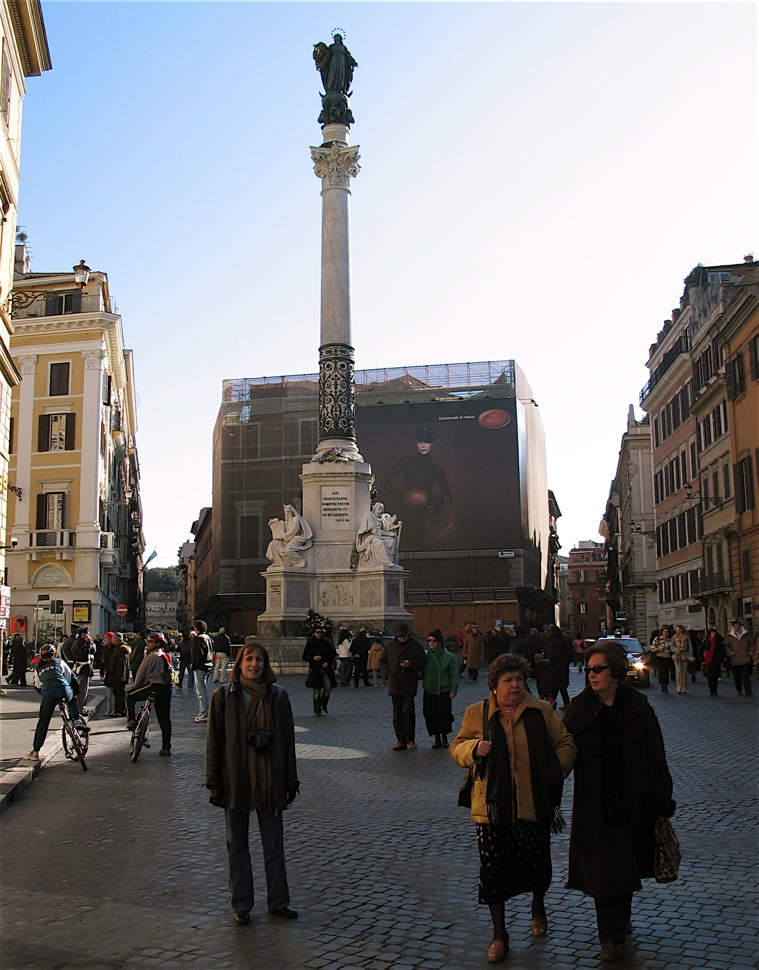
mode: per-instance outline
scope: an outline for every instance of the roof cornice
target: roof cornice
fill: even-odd
[[[16,43],[25,76],[38,76],[51,69],[52,65],[40,0],[8,0],[8,5],[11,15]]]

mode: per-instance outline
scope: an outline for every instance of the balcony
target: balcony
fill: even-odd
[[[50,293],[41,293],[26,306],[13,308],[13,320],[23,320],[33,318],[78,314],[106,312],[110,313],[114,312],[113,299],[105,300],[102,293],[81,295],[76,291],[68,291],[59,293],[50,291]],[[24,297],[24,289],[18,289],[15,293],[17,299]]]
[[[640,392],[639,399],[641,405],[645,399],[663,378],[667,372],[681,355],[689,352],[691,348],[690,334],[686,332],[681,335],[675,343],[664,355],[660,363],[652,373],[649,380]]]
[[[706,595],[721,592],[732,592],[733,588],[730,578],[724,572],[718,572],[707,575],[702,575],[699,579],[694,591],[694,595]]]
[[[636,587],[641,587],[646,586],[655,588],[657,584],[657,575],[656,571],[647,571],[627,572],[626,569],[623,573],[623,588]]]
[[[69,551],[76,546],[76,532],[72,530],[37,530],[29,533],[29,550],[28,559],[36,560],[54,553],[56,559],[71,559],[73,554]]]

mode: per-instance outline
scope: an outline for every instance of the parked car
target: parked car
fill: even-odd
[[[627,680],[638,686],[646,688],[650,686],[650,671],[648,666],[646,650],[642,644],[637,638],[626,636],[606,637],[597,639],[594,644],[599,644],[611,642],[617,642],[622,644],[626,652],[628,661]]]

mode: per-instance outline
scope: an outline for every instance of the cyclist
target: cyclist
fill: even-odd
[[[33,743],[33,748],[28,757],[33,760],[39,760],[39,752],[44,744],[53,712],[61,700],[66,700],[70,716],[79,732],[90,731],[80,717],[77,702],[74,696],[74,688],[78,689],[78,682],[71,669],[65,661],[55,657],[56,648],[54,644],[46,644],[39,650],[39,658],[33,666],[33,682],[35,687],[42,695],[38,722],[36,728]]]
[[[162,735],[162,746],[159,753],[163,756],[171,756],[171,744],[172,730],[170,714],[172,682],[171,677],[171,664],[166,651],[167,642],[162,632],[150,632],[147,638],[145,657],[137,670],[133,686],[126,694],[128,716],[127,729],[133,731],[136,725],[135,706],[137,701],[144,701],[152,693],[155,697],[154,705]]]

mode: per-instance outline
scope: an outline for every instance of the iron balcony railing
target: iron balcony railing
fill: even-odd
[[[685,331],[678,339],[675,343],[664,355],[660,363],[651,374],[649,381],[644,386],[640,393],[639,398],[641,404],[654,388],[662,379],[670,368],[681,355],[689,352],[691,348],[691,341],[689,332]]]
[[[106,300],[101,293],[80,295],[77,290],[70,293],[49,293],[41,292],[26,306],[14,308],[13,313],[14,320],[54,316],[104,312],[114,313],[115,308],[112,299]],[[18,290],[16,295],[23,296],[23,290]]]
[[[73,530],[37,530],[29,533],[29,546],[36,548],[46,547],[55,548],[69,548],[75,546],[76,532]]]
[[[732,590],[732,583],[728,575],[722,572],[719,572],[701,576],[696,583],[696,593],[701,595],[723,591],[728,591]]]

